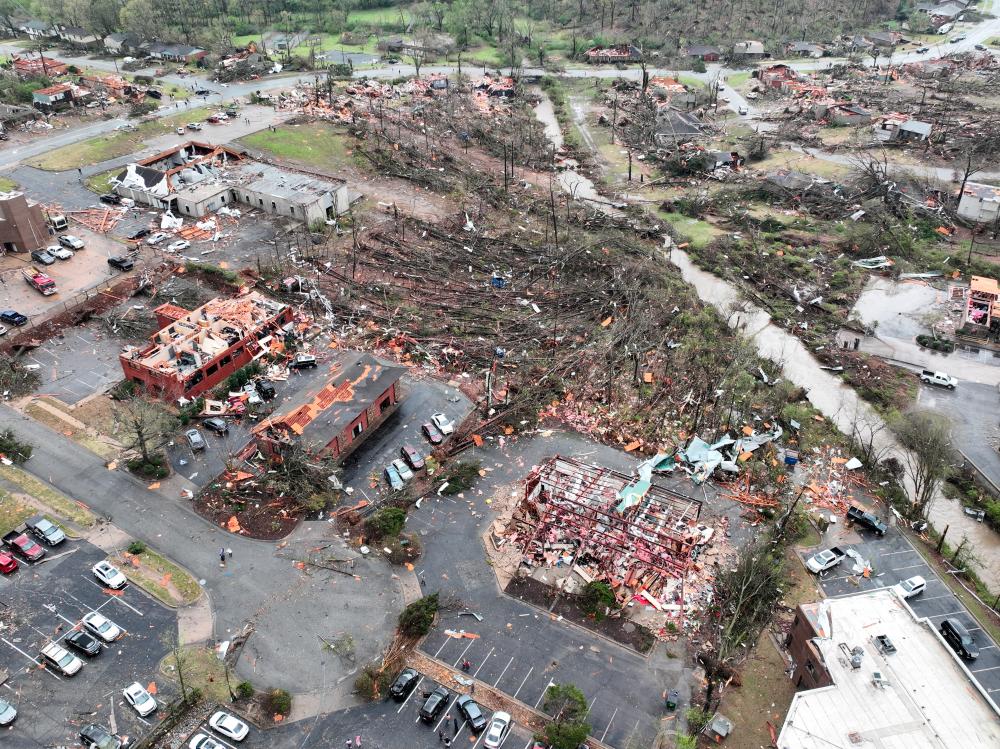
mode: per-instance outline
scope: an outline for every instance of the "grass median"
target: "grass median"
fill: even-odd
[[[51,509],[54,514],[70,521],[80,527],[89,528],[95,525],[97,519],[92,512],[79,502],[70,498],[19,468],[15,466],[0,465],[0,475],[23,491]]]
[[[191,574],[161,554],[142,545],[142,552],[123,552],[114,557],[113,561],[134,584],[142,588],[171,608],[191,604],[202,595],[202,588]]]
[[[176,684],[179,683],[177,670],[181,671],[187,689],[199,689],[206,701],[224,704],[230,701],[229,687],[227,686],[225,666],[212,649],[196,646],[179,648],[165,656],[160,663],[160,672]],[[235,689],[237,683],[231,683]]]
[[[0,492],[0,535],[8,533],[18,527],[28,518],[37,513],[34,507],[4,492]]]

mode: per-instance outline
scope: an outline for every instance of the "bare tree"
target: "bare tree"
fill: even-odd
[[[906,449],[903,453],[901,462],[906,476],[912,484],[912,498],[915,514],[923,518],[927,517],[933,499],[941,484],[951,473],[954,457],[950,422],[944,415],[925,410],[905,412],[892,420],[891,424],[901,444]]]
[[[117,425],[124,433],[124,446],[128,449],[137,450],[145,463],[150,462],[150,458],[166,444],[177,423],[176,419],[164,410],[162,406],[143,396],[137,396],[117,403],[114,409],[114,418]]]

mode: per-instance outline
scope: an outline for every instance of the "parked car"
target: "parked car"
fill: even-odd
[[[0,698],[0,726],[6,726],[13,723],[17,716],[17,712],[14,706],[10,703],[2,698]]]
[[[123,123],[118,125],[113,129],[116,131],[133,131],[136,129],[135,126],[130,123]]]
[[[163,98],[163,93],[157,89],[149,88],[146,91],[146,95],[151,98],[159,100]]]
[[[45,549],[27,535],[26,529],[23,526],[19,529],[11,532],[3,536],[3,543],[16,555],[27,561],[32,563],[40,561],[46,554]]]
[[[195,95],[202,96],[212,95],[214,92],[211,90],[204,88],[200,88],[195,91]]]
[[[425,463],[424,459],[418,451],[410,445],[406,444],[401,447],[400,452],[404,459],[411,468],[415,470],[419,470],[425,467]]]
[[[228,435],[229,431],[228,423],[222,418],[216,417],[212,417],[204,420],[202,425],[206,428],[220,436]]]
[[[273,400],[276,396],[276,390],[273,384],[267,380],[258,380],[255,384],[256,391],[264,401],[268,401]]]
[[[392,465],[396,470],[403,482],[411,481],[414,476],[413,472],[407,464],[401,459],[395,459],[392,463]]]
[[[99,581],[109,588],[117,590],[123,588],[127,585],[127,579],[115,566],[108,562],[102,560],[93,565],[92,572]]]
[[[424,702],[419,711],[419,718],[423,721],[428,723],[433,721],[445,708],[450,698],[450,692],[443,686],[437,686],[431,693]]]
[[[295,356],[289,364],[289,368],[294,369],[317,368],[317,361],[315,356],[310,354],[300,353]]]
[[[187,124],[187,129],[194,131],[200,131],[203,129],[203,125],[201,123],[193,122]]]
[[[959,381],[955,378],[943,372],[923,369],[919,377],[922,383],[935,385],[949,389],[954,390]]]
[[[18,569],[18,564],[15,558],[8,552],[0,550],[0,573],[7,574],[12,573]]]
[[[913,576],[897,584],[895,588],[901,597],[905,599],[911,598],[923,592],[926,587],[926,582],[924,578],[920,576]]]
[[[67,248],[55,245],[45,248],[48,253],[59,260],[68,260],[74,258],[74,252]]]
[[[166,239],[169,235],[163,232],[154,232],[146,241],[147,245],[153,246]]]
[[[848,521],[868,528],[874,532],[877,536],[884,536],[889,527],[872,513],[864,511],[863,509],[855,506],[850,506],[845,514]]]
[[[980,44],[976,44],[975,43],[974,48],[979,51],[986,51],[987,49],[986,45]]]
[[[939,631],[948,644],[964,659],[973,660],[979,656],[979,650],[972,636],[961,622],[953,618],[945,618],[939,626]]]
[[[135,682],[127,686],[123,691],[123,695],[128,703],[133,707],[140,717],[146,717],[156,711],[158,706],[156,701],[140,683]]]
[[[108,265],[123,272],[131,271],[134,267],[134,261],[130,258],[126,256],[115,256],[107,258]]]
[[[91,657],[98,655],[101,651],[102,647],[101,643],[97,639],[87,632],[82,630],[74,630],[64,638],[64,642],[71,647],[79,652]]]
[[[216,711],[209,720],[209,725],[218,733],[234,741],[241,741],[246,738],[249,728],[246,723],[223,711]]]
[[[443,435],[451,435],[454,431],[454,422],[448,418],[445,414],[441,412],[432,414],[431,420]]]
[[[60,235],[58,238],[59,243],[63,246],[75,251],[78,250],[84,249],[85,245],[84,242],[74,235]]]
[[[52,265],[56,262],[56,258],[50,254],[46,249],[39,249],[31,252],[31,258],[37,262],[47,266]]]
[[[14,310],[5,310],[0,313],[0,321],[19,327],[27,324],[29,318],[26,316]]]
[[[206,449],[207,445],[203,437],[197,429],[190,429],[185,432],[185,438],[190,447],[193,452],[201,451]]]
[[[818,574],[836,566],[846,557],[846,553],[838,547],[833,547],[829,549],[820,551],[807,560],[806,565],[811,572]]]
[[[170,252],[178,252],[185,249],[189,248],[191,244],[188,240],[179,240],[174,242],[173,242],[166,247],[166,250]]]
[[[179,135],[184,135],[186,130],[182,127],[177,127],[175,132]]]
[[[84,615],[81,620],[84,627],[103,641],[107,643],[113,642],[123,635],[121,629],[113,622],[98,612],[92,611]]]
[[[120,205],[122,201],[122,197],[114,193],[101,194],[99,198],[100,202],[111,205]]]
[[[441,444],[444,438],[444,437],[438,429],[432,422],[422,424],[421,428],[424,435],[431,444],[436,445]]]
[[[122,743],[120,739],[110,733],[107,729],[100,725],[96,724],[89,724],[80,730],[79,737],[83,745],[87,749],[121,749]]]
[[[928,52],[929,48],[925,46],[919,48],[915,50],[917,54],[924,54]]]
[[[226,749],[225,745],[224,745],[203,733],[199,733],[190,740],[188,745],[189,749]]]
[[[411,668],[406,668],[400,673],[392,684],[389,689],[389,693],[392,698],[397,701],[402,701],[412,692],[419,680],[419,673],[415,670]]]
[[[459,712],[469,724],[471,732],[478,735],[487,725],[487,721],[478,703],[469,695],[462,695],[455,701]]]
[[[391,489],[395,491],[398,491],[403,489],[405,485],[394,464],[391,464],[384,469],[385,475]]]
[[[747,107],[743,106],[739,106],[738,109],[738,114],[741,116],[745,116],[749,113]]]
[[[8,332],[8,328],[4,325],[0,325],[0,336],[4,335]]]
[[[52,642],[43,647],[40,652],[43,659],[50,665],[62,674],[66,676],[73,676],[81,670],[84,664],[80,659],[73,655],[56,643]]]
[[[151,230],[147,227],[142,227],[137,229],[130,233],[127,237],[130,240],[138,240],[151,234]]]
[[[43,516],[39,515],[28,519],[25,524],[28,530],[37,538],[49,546],[55,546],[67,540],[65,534],[60,528]]]
[[[488,749],[499,749],[509,734],[512,722],[510,715],[505,712],[499,711],[494,713],[486,733],[484,740],[484,746]]]

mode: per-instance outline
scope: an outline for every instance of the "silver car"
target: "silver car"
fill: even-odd
[[[192,451],[196,452],[205,450],[207,445],[203,437],[197,429],[190,429],[185,432],[186,439]]]
[[[11,724],[17,718],[17,712],[14,706],[0,697],[0,726],[6,726]]]

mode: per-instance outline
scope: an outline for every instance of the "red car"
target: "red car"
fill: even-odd
[[[34,562],[38,561],[45,556],[45,551],[39,544],[34,541],[24,533],[17,534],[19,535],[9,534],[3,538],[4,542],[18,555],[30,562]]]
[[[425,464],[424,458],[420,454],[415,448],[408,444],[406,444],[400,450],[401,454],[407,463],[412,469],[417,470],[424,468]]]
[[[432,422],[422,424],[421,428],[424,435],[431,444],[436,445],[441,444],[444,438],[443,434],[440,431]]]
[[[8,553],[0,550],[0,573],[7,574],[11,573],[17,570],[18,564],[16,560]]]

